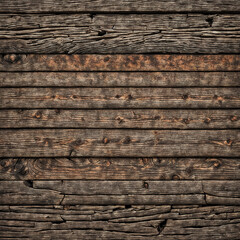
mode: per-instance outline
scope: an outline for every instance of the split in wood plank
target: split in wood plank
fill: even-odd
[[[100,14],[93,15],[89,14],[14,14],[1,14],[0,21],[0,53],[35,53],[40,54],[53,53],[66,53],[70,54],[77,53],[96,54],[127,53],[202,53],[208,54],[225,53],[239,53],[239,42],[240,14],[192,14],[188,13],[182,14]],[[197,67],[201,62],[200,60],[195,66]]]
[[[156,239],[173,240],[177,239],[182,240],[190,240],[194,239],[205,240],[210,238],[220,240],[238,239],[240,227],[240,210],[239,206],[210,206],[188,205],[184,206],[174,205],[151,206],[139,205],[129,205],[89,206],[83,205],[69,206],[55,205],[11,206],[5,205],[0,207],[0,237],[5,239],[19,237],[29,239],[35,239],[39,240],[53,238],[68,239],[70,235],[72,239],[90,239],[109,239],[152,240]]]
[[[74,180],[70,181],[65,180],[53,181],[1,181],[0,190],[0,205],[29,205],[33,204],[46,205],[58,204],[63,205],[98,205],[117,204],[132,205],[147,204],[151,205],[158,204],[177,204],[181,205],[190,204],[195,204],[240,205],[240,181],[148,181],[98,181],[82,180],[78,181]]]

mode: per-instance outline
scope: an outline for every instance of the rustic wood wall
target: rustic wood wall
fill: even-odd
[[[0,188],[0,239],[125,239],[202,240],[211,239],[240,240],[240,234],[240,74],[240,3],[236,0],[137,0],[90,0],[55,0],[0,0]]]

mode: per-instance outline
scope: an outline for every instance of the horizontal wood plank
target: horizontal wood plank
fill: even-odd
[[[94,205],[119,204],[130,205],[134,204],[138,205],[145,204],[177,204],[181,205],[188,204],[209,204],[240,205],[240,181],[149,181],[145,182],[139,181],[65,181],[2,181],[0,188],[0,205],[27,205],[31,204],[50,205],[54,204],[67,205],[75,205],[96,204]]]
[[[128,128],[151,129],[225,129],[240,128],[240,110],[195,110],[175,109],[159,110],[143,109],[145,110],[133,109],[126,110],[114,109],[110,110],[106,109],[102,110],[60,110],[62,109],[51,110],[36,109],[34,110],[0,110],[0,124],[1,128],[96,128]]]
[[[230,87],[240,87],[240,72],[66,72],[0,72],[0,87]]]
[[[237,239],[240,227],[239,223],[240,211],[239,206],[204,206],[194,205],[182,206],[168,205],[156,206],[132,205],[87,206],[83,205],[79,206],[64,206],[58,205],[52,206],[40,205],[26,206],[6,206],[1,206],[0,237],[6,239],[11,238],[15,238],[16,234],[22,238],[46,239],[53,238],[65,239],[71,237],[71,239],[81,239],[83,235],[85,239],[120,239],[141,240],[145,239],[149,240],[157,239],[176,240],[197,239],[204,240],[209,238],[222,240]]]
[[[99,108],[165,108],[239,108],[240,104],[240,92],[239,88],[0,88],[0,93],[1,97],[0,102],[0,108],[80,108],[84,109]]]
[[[240,180],[240,163],[239,158],[112,158],[106,157],[108,158],[0,158],[0,180],[37,180],[74,179],[109,180],[182,180]]]
[[[127,0],[123,2],[114,0],[98,0],[94,1],[90,0],[79,1],[75,0],[66,0],[68,1],[58,0],[57,2],[52,0],[45,1],[27,0],[18,0],[17,2],[13,2],[5,0],[1,0],[1,12],[20,13],[24,12],[27,13],[35,13],[58,12],[62,13],[75,12],[105,12],[109,13],[120,12],[187,12],[185,11],[192,12],[233,12],[240,11],[240,8],[237,0],[216,0],[212,1],[202,0],[203,1],[192,0],[190,5],[187,0],[178,1],[170,0],[163,0],[159,1],[155,0],[145,0],[133,1]]]
[[[165,55],[141,55],[137,54],[111,55],[61,55],[62,54],[55,55],[47,54],[49,55],[34,54],[22,55],[9,54],[5,55],[1,55],[0,62],[0,71],[76,71],[149,71],[224,71],[240,71],[240,55]]]
[[[203,53],[207,54],[212,53],[239,53],[239,38],[240,14],[215,14],[211,15],[201,14],[107,14],[95,14],[97,15],[86,14],[1,14],[0,23],[0,53],[39,53],[43,54],[50,53],[99,53],[97,54],[121,53]]]
[[[240,130],[184,130],[180,131],[176,130],[131,130],[127,129],[123,130],[85,129],[50,129],[40,130],[30,129],[28,130],[2,130],[0,133],[0,155],[4,157],[68,157],[72,156],[79,157],[83,156],[96,157],[186,157],[207,157],[238,157],[240,153]]]

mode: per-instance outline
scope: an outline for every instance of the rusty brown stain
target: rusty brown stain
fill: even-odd
[[[179,55],[155,54],[151,55],[143,54],[128,54],[124,55],[120,54],[112,55],[67,55],[63,54],[51,55],[37,55],[33,54],[25,55],[14,55],[11,54],[5,55],[0,63],[0,70],[6,70],[6,64],[8,71],[20,70],[23,71],[99,71],[240,71],[240,55]]]

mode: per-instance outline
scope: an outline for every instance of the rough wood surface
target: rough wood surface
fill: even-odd
[[[0,23],[0,53],[91,53],[186,53],[239,53],[239,40],[240,14],[217,14],[213,15],[197,14],[107,14],[56,14],[1,14]]]
[[[29,13],[35,13],[58,12],[62,13],[77,12],[104,12],[108,13],[121,12],[159,12],[157,13],[164,12],[235,12],[240,11],[240,8],[237,0],[218,0],[210,1],[204,0],[200,1],[196,0],[191,0],[191,2],[184,0],[160,0],[162,1],[154,0],[137,0],[133,1],[127,0],[123,1],[111,0],[69,0],[60,0],[56,1],[50,0],[47,1],[43,0],[38,1],[36,0],[19,0],[15,2],[5,0],[1,0],[1,12],[18,13],[26,12]]]
[[[0,190],[0,205],[29,205],[33,204],[40,205],[79,205],[101,205],[122,204],[126,205],[153,204],[200,204],[204,205],[209,204],[240,205],[240,181],[148,181],[92,181],[60,180],[58,181],[1,181]]]
[[[201,180],[240,180],[240,163],[239,158],[156,158],[112,158],[106,157],[108,158],[0,158],[0,180],[32,180],[65,179],[117,180]]]
[[[0,72],[0,87],[229,87],[240,86],[240,72],[66,72]]]
[[[61,109],[52,110],[35,109],[33,110],[0,110],[0,124],[1,128],[96,128],[94,129],[103,128],[128,128],[151,129],[225,129],[240,128],[240,110],[226,109],[228,110],[201,110],[169,109],[165,110],[137,109],[122,110],[118,109],[92,110],[59,110]]]
[[[39,54],[22,54],[18,55],[14,54],[7,54],[5,55],[0,55],[0,71],[57,71],[133,71],[149,71],[147,72],[156,71],[240,71],[240,55],[185,55],[173,54],[169,55],[159,54],[144,55],[136,54],[127,54],[121,55],[117,54],[113,55],[71,55],[59,54],[55,55],[47,54],[43,55]]]
[[[103,129],[39,129],[36,131],[35,129],[23,130],[20,129],[16,130],[1,130],[0,135],[0,156],[5,157],[68,157],[72,156],[79,157],[83,156],[98,157],[189,157],[207,157],[238,157],[240,153],[240,130],[234,130],[155,130]]]
[[[91,239],[128,239],[141,240],[146,239],[177,240],[188,240],[197,239],[204,240],[209,238],[219,240],[235,240],[239,239],[240,221],[240,210],[238,206],[201,206],[197,205],[189,206],[162,205],[162,206],[127,205],[91,206],[64,206],[58,205],[52,206],[48,205],[20,206],[7,206],[1,206],[0,234],[2,239],[11,239],[17,236],[22,239],[69,239],[69,235],[73,239]]]
[[[235,87],[236,88],[0,88],[0,93],[1,97],[0,102],[0,108],[80,108],[84,109],[101,108],[185,108],[238,108],[240,105],[240,89]]]

